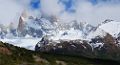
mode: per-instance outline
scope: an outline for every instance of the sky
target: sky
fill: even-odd
[[[77,20],[79,22],[86,22],[90,24],[95,26],[100,23],[107,19],[111,19],[116,21],[120,21],[120,0],[0,0],[0,24],[2,24],[6,25],[10,23],[10,22],[14,22],[16,25],[18,22],[20,14],[21,16],[22,11],[26,10],[32,15],[36,16],[40,16],[39,14],[43,13],[44,14],[49,16],[53,15],[60,19],[62,23],[63,22],[70,22],[74,20]]]

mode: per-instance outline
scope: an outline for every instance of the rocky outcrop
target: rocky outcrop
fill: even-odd
[[[107,35],[103,37],[104,38],[98,36],[92,39],[91,40],[91,41],[76,39],[78,40],[63,40],[55,41],[46,39],[43,37],[41,41],[36,45],[35,50],[41,52],[55,53],[58,54],[72,55],[83,56],[91,58],[96,58],[109,59],[118,60],[119,62],[120,58],[120,48],[118,44],[115,42],[118,42],[116,39],[109,34],[105,34]]]

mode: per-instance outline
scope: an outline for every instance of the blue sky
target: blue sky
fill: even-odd
[[[60,3],[63,3],[63,5],[65,5],[66,6],[66,10],[70,10],[71,7],[74,6],[74,3],[76,0],[59,0],[58,2]],[[40,8],[40,0],[31,0],[30,6],[35,9]],[[93,5],[96,5],[99,1],[102,1],[102,2],[107,2],[107,1],[110,1],[110,0],[87,0],[92,3]],[[119,0],[118,0],[120,2]],[[112,1],[112,0],[111,0]]]
[[[63,0],[59,0],[59,2],[61,2],[67,6],[66,9],[70,8],[74,3],[75,0],[67,0],[69,1]],[[40,0],[32,0],[30,4],[31,6],[31,7],[35,8],[39,8],[40,6]],[[93,4],[97,4],[97,0],[91,0],[89,1]],[[107,1],[105,0],[104,0],[102,1]]]
[[[40,0],[32,0],[30,4],[31,7],[35,9],[41,8],[40,7]]]
[[[72,5],[73,7],[74,5],[75,0],[59,0],[59,3],[64,3],[62,4],[66,6],[65,10],[68,11],[73,12],[75,11],[71,9]],[[34,9],[36,9],[40,8],[40,0],[31,0],[30,6]],[[97,4],[97,0],[89,0],[93,5]],[[107,0],[102,0],[105,1]]]
[[[65,11],[73,13],[74,12],[75,12],[74,8],[71,8],[75,6],[75,2],[78,0],[58,0],[58,3],[63,3],[61,4],[65,6]],[[39,1],[41,0],[31,0],[30,5],[31,8],[34,9],[40,9],[41,2]],[[99,4],[99,2],[108,3],[110,3],[110,0],[85,0],[89,2],[94,6],[97,6],[95,5]],[[111,0],[112,2],[112,4],[117,4],[115,3],[120,4],[120,0]],[[47,5],[47,4],[46,3],[46,5]]]

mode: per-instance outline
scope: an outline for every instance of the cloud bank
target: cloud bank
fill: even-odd
[[[19,18],[20,14],[21,16],[22,11],[27,10],[31,11],[31,7],[30,6],[31,0],[0,0],[0,24],[8,25],[10,22],[14,22],[15,24],[16,25],[17,25]]]
[[[86,22],[91,24],[95,26],[99,23],[103,22],[106,19],[112,19],[118,21],[120,21],[120,0],[34,0],[35,1],[34,3],[40,2],[40,6],[39,4],[32,4],[30,5],[30,4],[33,0],[0,0],[0,24],[3,23],[1,24],[6,24],[12,22],[18,23],[18,19],[21,13],[24,9],[26,9],[30,12],[32,13],[30,14],[37,16],[35,15],[39,16],[41,11],[44,14],[49,15],[53,15],[58,17],[61,21],[62,22],[71,22],[73,20],[77,20],[79,22]],[[38,9],[31,8],[31,5],[34,7],[34,6]]]
[[[75,20],[77,20],[79,22],[87,22],[95,26],[99,23],[104,21],[106,19],[112,19],[118,21],[120,21],[120,0],[95,0],[92,2],[91,2],[92,0],[50,0],[52,1],[46,0],[41,0],[41,7],[44,12],[48,14],[59,15],[60,19],[64,22]],[[66,2],[70,2],[68,1],[72,1],[72,6],[69,8],[75,10],[72,12],[67,11],[66,8],[66,7],[70,7],[64,3]],[[95,3],[96,1],[96,5]]]
[[[62,5],[58,3],[60,1],[58,0],[41,0],[41,9],[42,13],[46,14],[47,15],[53,15],[57,16],[61,14],[64,9],[63,5]]]
[[[76,8],[76,12],[75,15],[77,19],[77,20],[82,21],[88,22],[89,23],[93,25],[95,25],[105,20],[106,19],[112,19],[118,21],[120,21],[120,3],[119,5],[120,1],[120,0],[119,1],[118,3],[118,0],[107,0],[109,1],[105,0],[108,2],[98,1],[99,2],[95,5],[94,6],[91,2],[87,1],[84,1],[80,3],[80,1],[76,3],[78,4]]]
[[[6,24],[10,22],[14,21],[14,17],[16,17],[19,12],[20,14],[20,11],[24,8],[18,4],[13,0],[0,0],[0,23],[2,24]]]

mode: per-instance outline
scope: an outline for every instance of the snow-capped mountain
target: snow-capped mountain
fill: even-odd
[[[44,36],[40,42],[39,41],[37,45],[39,49],[39,45],[41,47],[42,46],[43,47],[48,45],[49,47],[49,45],[52,46],[50,45],[56,46],[56,44],[62,43],[66,41],[69,42],[74,42],[75,44],[78,43],[79,45],[79,43],[83,44],[85,42],[89,45],[90,45],[92,49],[96,49],[95,48],[103,46],[104,43],[102,39],[103,39],[108,36],[110,37],[110,35],[112,39],[113,38],[110,34],[99,28],[95,27],[91,27],[91,29],[87,34],[86,36],[83,32],[84,32],[84,31],[80,29],[77,29],[77,30],[73,28],[68,29],[70,30],[59,31],[57,35],[53,36]]]
[[[3,26],[1,23],[0,27],[0,31],[1,35],[0,33],[0,38],[11,38],[9,39],[13,38],[17,38],[19,37],[26,38],[40,38],[44,35],[49,33],[51,31],[52,32],[55,28],[53,23],[52,25],[52,22],[46,18],[40,18],[34,17],[30,15],[26,15],[28,14],[25,12],[23,12],[19,18],[19,23],[18,24],[14,24],[12,23],[8,26]],[[16,27],[14,27],[14,25],[19,25]]]
[[[13,26],[17,24],[12,23],[8,26],[6,26],[0,25],[0,40],[6,42],[11,43],[15,45],[19,46],[23,45],[21,46],[28,48],[27,44],[29,44],[29,42],[25,42],[24,38],[25,39],[30,39],[31,41],[31,39],[35,40],[34,38],[39,39],[40,39],[44,36],[49,36],[50,39],[58,40],[60,39],[64,40],[63,39],[73,40],[71,39],[80,39],[78,38],[82,39],[86,38],[89,33],[90,32],[96,28],[87,23],[83,22],[78,22],[75,20],[71,22],[65,23],[63,23],[63,22],[59,20],[60,19],[54,16],[47,16],[49,17],[42,16],[39,18],[34,16],[28,15],[29,14],[25,11],[24,11],[19,18],[18,26],[17,27]],[[32,46],[30,46],[34,44],[32,43],[32,44],[28,46],[33,48],[36,45]],[[37,39],[34,43],[35,45],[37,40],[38,42],[39,40],[38,41]],[[20,42],[22,43],[19,43]],[[24,45],[26,46],[23,46]]]
[[[69,23],[57,23],[57,27],[56,30],[57,34],[56,34],[52,36],[51,35],[52,40],[57,40],[62,39],[62,40],[66,39],[67,40],[80,39],[85,39],[89,33],[95,29],[96,28],[86,23],[82,22],[72,21],[72,24],[71,22]]]
[[[25,11],[21,14],[21,15],[19,19],[19,22],[17,27],[14,27],[14,25],[16,24],[12,23],[8,26],[7,27],[2,25],[1,23],[0,28],[0,38],[7,39],[7,40],[9,39],[25,39],[23,38],[27,39],[31,39],[36,38],[40,39],[44,37],[45,36],[47,36],[49,40],[57,41],[64,40],[76,40],[80,39],[81,40],[85,40],[89,42],[100,37],[100,38],[104,38],[107,34],[111,35],[116,38],[114,39],[120,40],[119,37],[120,39],[120,22],[118,22],[111,20],[108,19],[103,22],[96,27],[89,24],[85,22],[81,22],[74,20],[70,22],[66,22],[68,23],[62,21],[58,18],[54,16],[47,16],[47,17],[45,16],[37,17],[30,15]],[[93,47],[95,48],[100,46],[99,45],[103,46],[103,43],[99,43],[93,44],[94,43],[90,44],[89,45]],[[23,43],[27,43],[21,40],[19,40]],[[9,40],[9,42],[13,42],[16,43],[15,41],[11,41]],[[36,43],[35,41],[34,46]],[[38,39],[37,41],[39,41]],[[18,44],[18,41],[17,42]]]
[[[82,34],[83,30],[79,29],[77,29],[79,33],[74,33],[76,32],[74,28],[69,30],[66,34],[65,32],[65,36],[62,37],[56,36],[60,38],[56,40],[56,37],[55,37],[51,39],[51,38],[46,36],[41,39],[41,41],[40,41],[36,44],[35,51],[43,52],[47,52],[61,54],[74,55],[83,56],[91,58],[110,59],[115,60],[120,60],[119,57],[120,59],[120,39],[119,32],[120,34],[119,27],[120,29],[119,24],[119,22],[114,22],[116,21],[109,20],[109,22],[107,21],[98,26],[99,27],[92,28],[90,32],[88,32],[88,34],[84,39],[81,35],[79,38],[79,34]],[[73,33],[69,32],[72,30]],[[73,34],[75,35],[70,35]],[[115,30],[112,30],[113,29]],[[69,36],[66,36],[67,35]]]
[[[80,39],[85,38],[86,38],[86,37],[89,33],[90,32],[96,28],[87,23],[83,22],[79,22],[75,20],[71,22],[65,23],[64,23],[54,16],[50,17],[43,17],[39,18],[28,15],[27,14],[26,12],[23,12],[20,17],[19,20],[18,27],[16,28],[14,28],[12,23],[11,23],[9,28],[6,29],[6,33],[7,32],[4,36],[3,38],[7,38],[14,37],[14,38],[18,37],[27,38],[27,37],[34,38],[40,38],[46,35],[50,35],[56,37],[56,39],[59,38],[63,39],[66,38],[66,39],[69,38],[69,40],[71,36],[75,36],[72,38],[79,38],[77,39],[82,38]]]
[[[6,35],[3,36],[6,38],[15,37],[19,37],[28,38],[26,37],[35,38],[40,38],[44,36],[45,35],[52,35],[57,36],[56,39],[59,35],[60,38],[64,37],[62,38],[66,37],[65,38],[69,37],[70,38],[71,36],[75,36],[72,38],[79,38],[77,39],[82,38],[80,39],[85,38],[87,38],[89,34],[90,37],[90,33],[94,32],[95,31],[97,27],[95,27],[87,23],[83,22],[81,22],[74,20],[70,22],[67,22],[67,23],[60,20],[58,20],[60,19],[54,16],[45,16],[47,17],[40,15],[42,16],[38,18],[38,17],[33,16],[29,14],[27,13],[29,12],[24,11],[21,15],[19,19],[18,27],[15,30],[14,26],[13,28],[11,23],[10,26],[11,24],[11,29],[6,29],[7,32]],[[105,23],[109,21],[106,21],[104,22],[98,27],[102,29],[104,23],[106,27],[106,24]],[[7,28],[9,28],[8,26]],[[72,32],[73,31],[75,32]],[[81,33],[78,33],[79,32]],[[10,35],[7,35],[8,34]]]
[[[95,36],[97,37],[90,39],[92,40],[83,40],[79,39],[71,40],[49,40],[49,38],[45,37],[43,37],[41,41],[36,44],[35,51],[43,52],[47,52],[59,54],[75,55],[79,56],[83,56],[91,58],[100,58],[104,59],[102,58],[106,59],[119,60],[120,58],[120,46],[118,40],[117,40],[111,35],[107,33],[106,34],[104,37]]]
[[[99,26],[99,28],[103,29],[105,31],[110,34],[114,37],[118,37],[118,34],[120,34],[120,22],[118,22],[111,20],[112,21],[108,20],[110,21],[105,21],[108,23],[105,23]]]

